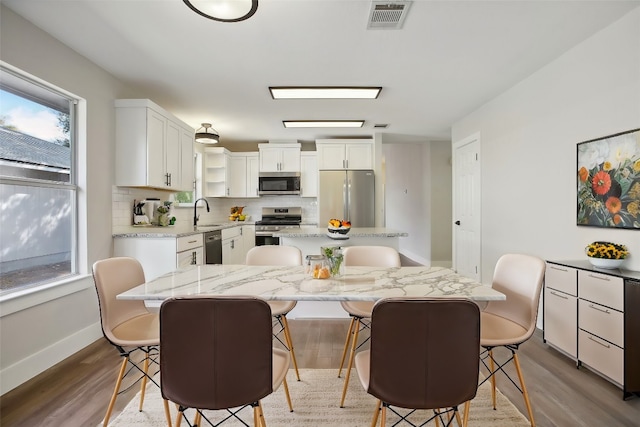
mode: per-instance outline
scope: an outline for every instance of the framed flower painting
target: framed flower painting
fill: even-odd
[[[631,229],[640,230],[640,128],[625,132],[601,138],[583,142],[577,145],[577,225]]]

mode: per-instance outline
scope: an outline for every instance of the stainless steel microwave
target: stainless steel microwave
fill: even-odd
[[[259,172],[259,180],[258,195],[300,195],[300,172]]]

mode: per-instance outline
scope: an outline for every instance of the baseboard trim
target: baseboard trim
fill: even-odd
[[[0,371],[0,394],[1,396],[24,383],[92,343],[102,336],[102,330],[99,322],[97,322],[27,357],[12,365],[5,368]]]

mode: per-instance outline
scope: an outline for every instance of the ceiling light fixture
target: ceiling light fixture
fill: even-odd
[[[359,128],[363,126],[365,120],[284,120],[283,124],[285,128]]]
[[[281,87],[269,87],[270,92],[273,99],[376,99],[381,91],[382,87],[360,87],[338,86],[283,86]]]
[[[197,130],[195,136],[195,141],[202,144],[215,144],[219,142],[219,135],[217,131],[210,126],[213,126],[209,123],[202,123],[201,125],[202,127]]]
[[[188,7],[200,15],[213,20],[223,22],[236,22],[248,19],[257,12],[258,4],[258,0],[183,0]]]

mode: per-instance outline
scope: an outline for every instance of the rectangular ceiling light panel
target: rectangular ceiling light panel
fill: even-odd
[[[284,120],[283,124],[285,128],[359,128],[363,126],[365,120]]]
[[[269,87],[271,94],[274,99],[376,99],[381,91],[382,87],[319,87],[310,86],[306,87]]]

